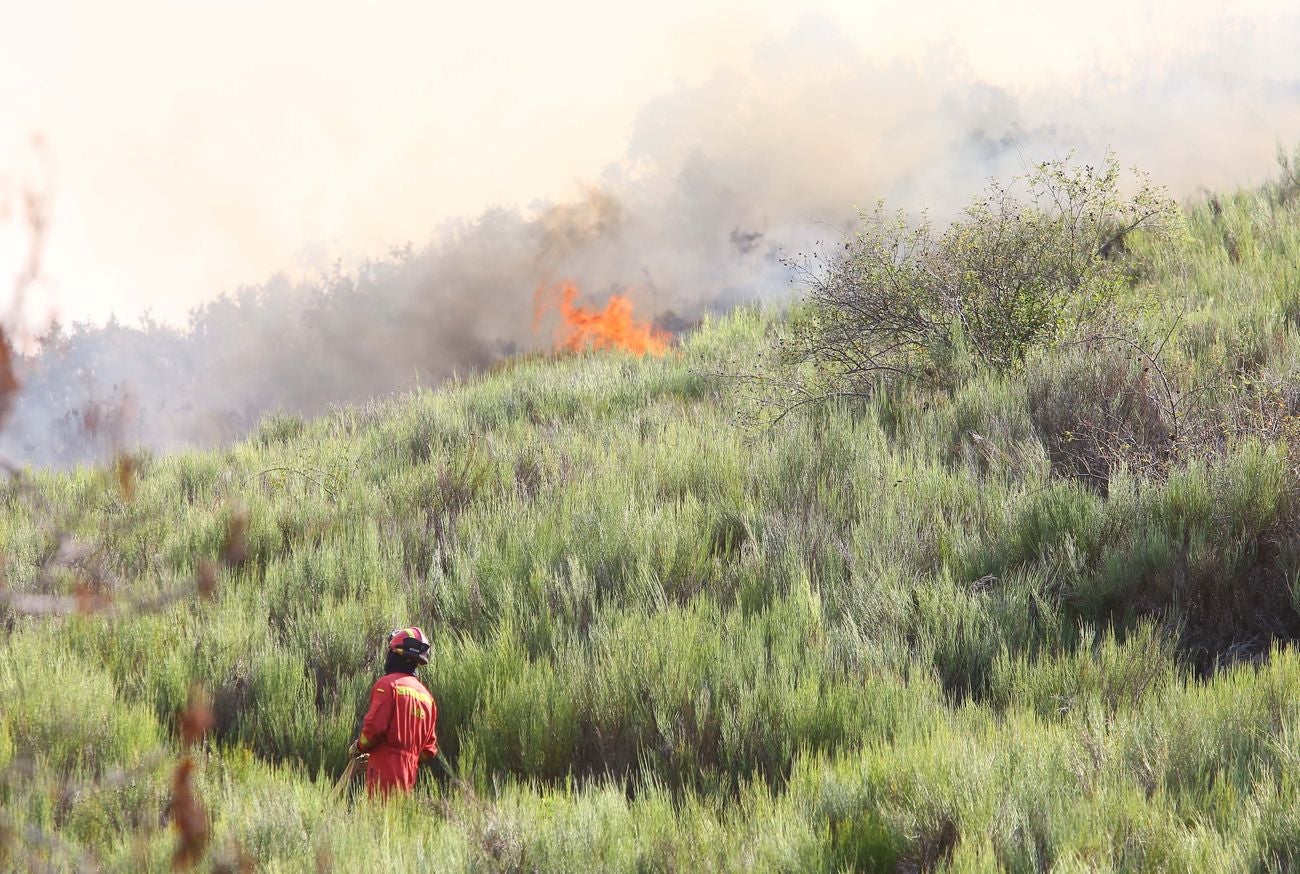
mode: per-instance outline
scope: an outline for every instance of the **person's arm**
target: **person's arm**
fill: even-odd
[[[436,757],[439,751],[436,734],[436,730],[437,710],[436,701],[430,703],[430,727],[428,740],[421,749],[419,754],[422,761],[430,761]]]
[[[361,732],[356,744],[358,752],[370,752],[385,734],[391,717],[393,703],[393,693],[391,689],[379,684],[372,689],[369,707],[363,722]]]

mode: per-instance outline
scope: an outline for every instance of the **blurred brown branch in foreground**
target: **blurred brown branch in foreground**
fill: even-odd
[[[220,556],[196,561],[193,579],[161,585],[157,594],[122,597],[114,570],[114,545],[136,521],[99,529],[92,538],[81,534],[84,509],[60,515],[33,480],[16,466],[0,458],[0,482],[7,478],[11,490],[28,502],[37,525],[47,530],[47,544],[25,589],[35,584],[37,591],[15,591],[6,586],[4,561],[0,555],[0,620],[0,635],[20,616],[59,623],[67,616],[94,614],[106,622],[123,616],[163,611],[195,596],[204,601],[215,598],[220,566],[237,567],[246,556],[247,517],[239,509],[231,515]],[[19,186],[20,210],[0,199],[0,224],[21,212],[26,237],[20,264],[15,268],[11,299],[0,307],[0,432],[5,428],[21,386],[17,358],[28,341],[30,290],[41,279],[43,255],[51,218],[50,186],[32,183]],[[176,736],[182,751],[171,776],[171,799],[165,814],[177,837],[171,863],[176,870],[193,868],[203,862],[209,851],[211,825],[195,784],[196,749],[212,729],[215,720],[206,693],[196,688],[177,717]],[[99,866],[56,832],[18,818],[16,813],[0,809],[0,858],[20,869],[39,869],[56,860],[72,868],[90,870]],[[129,769],[115,768],[98,777],[82,781],[41,771],[39,749],[18,758],[0,772],[0,788],[24,783],[68,800],[144,777],[172,755],[160,747]],[[136,459],[121,447],[121,430],[96,407],[84,415],[86,430],[108,429],[115,445],[112,466],[105,479],[122,503],[135,501],[140,470]],[[49,160],[44,139],[36,134],[30,141],[39,161],[48,166]]]
[[[49,179],[49,156],[43,136],[38,133],[30,137],[32,149],[45,170],[43,184],[27,180],[20,185],[21,212],[27,235],[21,263],[15,273],[10,300],[6,308],[0,312],[0,429],[4,426],[19,387],[15,360],[17,352],[14,344],[21,336],[28,292],[41,276],[44,251],[52,207]],[[13,211],[7,203],[0,210],[0,222],[7,221]]]

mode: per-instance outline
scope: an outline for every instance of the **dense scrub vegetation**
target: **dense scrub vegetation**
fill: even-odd
[[[785,365],[811,364],[812,378],[803,395],[815,399],[869,396],[881,381],[928,376],[932,382],[949,383],[964,373],[963,362],[1000,372],[1024,365],[1034,351],[1114,337],[1129,328],[1119,300],[1134,296],[1128,264],[1121,257],[1134,233],[1158,242],[1170,237],[1178,225],[1177,209],[1164,193],[1139,175],[1136,194],[1125,196],[1120,166],[1112,154],[1098,168],[1061,159],[1041,163],[1009,185],[994,182],[939,234],[925,216],[919,222],[902,212],[888,216],[882,204],[863,218],[860,230],[828,254],[824,251],[791,259],[799,277],[806,281],[808,302],[779,348]]]
[[[1118,257],[1137,308],[1137,345],[1027,347],[996,367],[968,356],[938,381],[922,376],[804,410],[765,432],[738,427],[729,363],[760,360],[792,323],[783,315],[745,311],[703,325],[662,360],[605,354],[515,361],[482,378],[306,420],[271,416],[250,439],[225,451],[134,457],[113,471],[35,474],[0,486],[0,567],[10,598],[0,609],[0,867],[166,868],[172,861],[172,766],[181,745],[178,717],[201,688],[215,720],[195,759],[194,785],[213,827],[205,864],[512,870],[1047,870],[1287,870],[1300,855],[1300,657],[1297,653],[1300,491],[1292,445],[1300,412],[1300,205],[1280,186],[1207,199],[1186,209],[1186,234],[1160,240],[1134,233]],[[440,702],[440,737],[460,781],[433,772],[412,800],[385,806],[331,798],[387,629],[419,621],[436,639],[426,680]],[[83,613],[31,616],[18,597],[75,592]],[[210,597],[170,597],[197,578]]]

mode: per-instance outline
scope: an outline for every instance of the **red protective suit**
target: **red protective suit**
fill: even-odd
[[[405,673],[389,673],[380,678],[372,688],[369,706],[357,745],[359,750],[370,754],[367,770],[367,788],[370,795],[386,796],[394,791],[410,792],[415,784],[419,763],[422,758],[432,758],[438,752],[435,732],[437,709],[433,696],[421,682],[413,676]]]

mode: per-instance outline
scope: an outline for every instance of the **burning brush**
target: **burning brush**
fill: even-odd
[[[667,350],[672,336],[648,322],[639,322],[634,319],[632,303],[627,297],[617,294],[611,295],[602,310],[589,309],[576,303],[579,291],[573,283],[565,283],[553,289],[539,287],[536,297],[536,324],[540,321],[549,299],[558,298],[558,309],[562,322],[556,348],[563,351],[578,352],[588,349],[602,350],[617,349],[640,355],[662,356]]]

